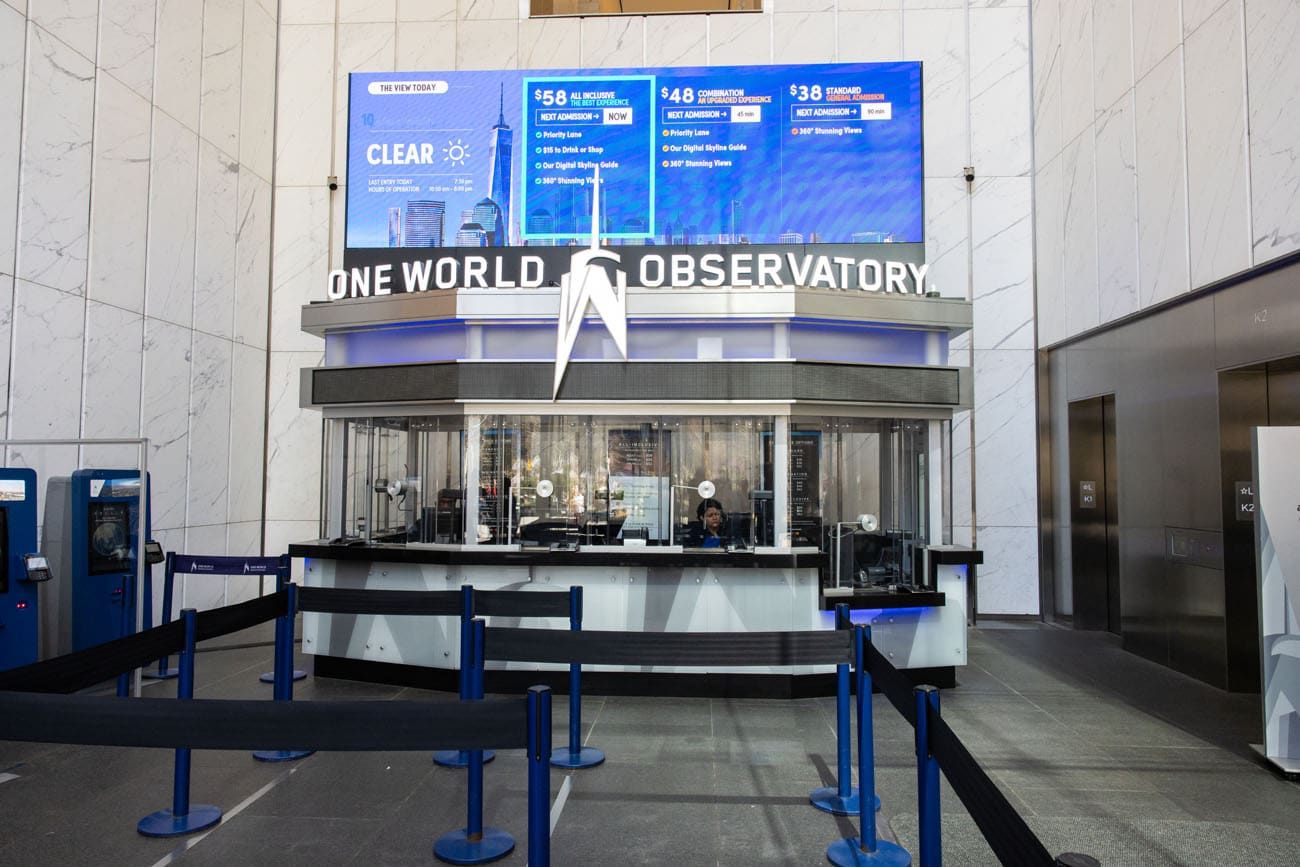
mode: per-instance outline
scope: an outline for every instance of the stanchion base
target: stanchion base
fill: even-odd
[[[462,751],[450,750],[446,751],[438,751],[433,754],[433,762],[439,766],[451,768],[466,768],[469,763],[469,751]],[[495,752],[491,750],[483,750],[483,763],[487,764],[495,758]]]
[[[179,669],[174,667],[163,669],[158,669],[146,670],[142,672],[143,679],[157,680],[172,679],[178,677]]]
[[[854,867],[858,865],[877,867],[908,867],[912,862],[910,854],[904,849],[896,844],[878,839],[875,852],[865,852],[860,845],[860,838],[846,838],[831,844],[826,853],[828,860],[839,867]]]
[[[838,787],[822,787],[812,791],[809,796],[810,802],[817,809],[836,815],[842,816],[855,815],[860,812],[859,790],[856,786],[850,790],[850,795],[846,798],[840,796]],[[874,810],[878,812],[881,808],[880,797],[874,796]]]
[[[438,859],[452,864],[465,865],[481,864],[500,859],[511,852],[515,847],[515,842],[512,836],[498,828],[484,827],[481,836],[475,840],[470,840],[464,828],[444,835],[435,842],[433,849],[435,855]]]
[[[271,763],[291,761],[303,758],[314,754],[315,750],[261,750],[252,752],[253,758],[259,761]]]
[[[604,762],[606,757],[602,750],[590,747],[582,747],[577,752],[573,752],[565,746],[553,750],[549,761],[550,765],[555,767],[576,769],[596,766]]]
[[[263,683],[273,684],[275,679],[274,672],[264,672],[259,677],[259,681]],[[296,682],[304,679],[308,676],[306,671],[294,669],[293,673],[292,680]]]
[[[211,805],[191,805],[189,812],[183,816],[175,816],[171,809],[164,809],[151,814],[138,821],[137,830],[142,835],[152,837],[169,837],[185,835],[205,829],[218,823],[222,817],[222,809]]]

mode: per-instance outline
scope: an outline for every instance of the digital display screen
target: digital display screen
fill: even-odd
[[[130,508],[128,503],[101,502],[91,502],[89,506],[88,547],[88,572],[93,575],[115,573],[129,570],[131,558]]]
[[[601,180],[600,234],[610,244],[772,244],[922,242],[923,237],[921,64],[899,63],[636,69],[353,73],[350,82],[346,246],[351,249],[394,247],[552,246],[583,242],[592,232],[591,179],[598,166]]]

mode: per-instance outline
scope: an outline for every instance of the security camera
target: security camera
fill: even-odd
[[[331,175],[327,177],[327,186],[330,191],[336,191],[339,185],[337,175]]]
[[[965,166],[963,170],[964,172],[964,179],[969,184],[975,180],[975,170],[973,166]]]

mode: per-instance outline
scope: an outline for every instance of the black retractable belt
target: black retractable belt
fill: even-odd
[[[517,661],[642,666],[756,666],[833,664],[850,661],[851,634],[841,631],[719,633],[659,633],[487,628],[486,653],[489,659]]]
[[[299,592],[299,610],[306,612],[350,614],[393,615],[442,615],[460,616],[461,611],[461,595],[459,591],[400,591],[357,589],[338,589],[302,587]]]
[[[557,592],[510,590],[482,590],[476,589],[474,593],[474,612],[476,616],[531,617],[561,617],[568,618],[570,611],[569,592]]]
[[[135,635],[127,636],[58,657],[0,673],[0,690],[8,690],[49,693],[70,693],[101,683],[129,670],[148,664],[162,656],[179,650],[185,638],[182,623],[177,621]]]
[[[875,684],[900,714],[915,728],[917,718],[912,683],[869,642],[866,647],[868,669]]]
[[[284,613],[286,604],[286,594],[283,591],[229,606],[197,613],[197,623],[197,640],[202,641],[239,631],[273,619]]]

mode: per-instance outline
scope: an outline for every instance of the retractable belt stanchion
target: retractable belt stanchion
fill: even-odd
[[[907,851],[893,842],[877,839],[875,811],[867,806],[874,803],[874,738],[871,711],[872,680],[867,670],[866,646],[870,635],[869,627],[860,625],[853,628],[853,636],[859,763],[859,787],[863,796],[859,798],[859,816],[860,832],[858,837],[838,840],[828,847],[826,855],[830,862],[841,867],[848,865],[887,865],[891,867],[904,867],[911,864],[911,857]]]
[[[291,577],[292,561],[288,554],[279,555],[276,570],[276,593],[284,590]],[[277,679],[276,671],[262,673],[258,679],[264,683],[275,683]],[[291,668],[292,680],[297,681],[305,679],[307,675],[306,671]],[[290,633],[290,646],[292,649],[292,633]],[[292,656],[290,656],[290,665],[292,665]]]
[[[211,805],[191,805],[189,799],[191,760],[191,749],[183,748],[175,751],[173,802],[172,808],[158,811],[145,817],[138,822],[137,829],[140,834],[153,837],[171,837],[195,832],[216,824],[222,817],[222,809]],[[181,654],[177,693],[178,700],[193,699],[195,646],[197,629],[197,612],[193,609],[185,609],[181,615],[184,622],[184,647]]]
[[[297,611],[297,584],[285,584],[286,602],[286,612],[276,619],[275,630],[274,701],[293,701],[293,691],[294,671],[292,666],[294,629]],[[251,753],[256,760],[267,762],[279,762],[295,760],[311,755],[315,750],[259,750]]]
[[[434,854],[439,859],[452,864],[469,865],[486,863],[503,857],[514,849],[515,842],[512,836],[499,828],[483,826],[482,814],[484,750],[470,750],[467,768],[467,823],[464,829],[450,832],[439,838],[434,845]],[[483,696],[483,677],[485,625],[483,620],[475,618],[470,621],[470,655],[471,673],[468,679],[471,700],[481,700]],[[467,667],[466,660],[462,657],[462,671]]]
[[[919,867],[940,867],[942,861],[940,799],[940,769],[938,761],[930,749],[929,734],[931,716],[938,717],[940,696],[938,688],[927,685],[914,687],[916,715],[915,735],[918,781]]]
[[[837,683],[837,785],[832,787],[819,787],[810,793],[810,802],[816,808],[835,815],[848,816],[859,811],[859,788],[852,786],[852,774],[850,720],[850,665],[839,663],[836,667]],[[840,603],[835,608],[835,629],[848,630],[852,628],[849,605]],[[879,796],[874,796],[874,810],[880,810]]]
[[[550,688],[543,686],[532,686],[527,693],[528,722],[528,867],[550,867],[550,786],[548,758],[551,754],[552,729],[551,724],[552,694]]]
[[[598,765],[605,761],[605,752],[593,747],[583,747],[580,742],[581,736],[581,663],[570,663],[569,716],[569,734],[568,745],[555,750],[550,757],[550,764],[557,767],[570,768],[584,768]],[[578,586],[570,586],[570,631],[582,631],[582,588]]]
[[[165,556],[165,570],[163,588],[163,598],[160,616],[160,625],[170,624],[173,601],[174,571],[175,567],[175,552],[167,552]],[[169,666],[169,656],[164,656],[159,659],[157,669],[143,671],[143,677],[150,679],[169,679],[177,677],[179,669]],[[151,592],[149,592],[150,602],[146,607],[146,627],[150,626],[151,610]],[[147,583],[147,587],[152,585],[151,577]]]
[[[461,585],[460,643],[459,696],[462,701],[472,699],[470,680],[472,676],[472,632],[471,623],[474,616],[474,589],[472,585]],[[433,753],[433,762],[443,767],[456,768],[466,768],[469,763],[469,752],[464,750],[444,750]],[[483,762],[490,762],[496,757],[493,750],[483,750]]]

